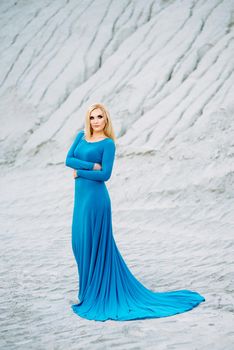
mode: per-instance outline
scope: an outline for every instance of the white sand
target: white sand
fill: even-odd
[[[126,175],[117,173],[125,166],[130,169],[135,160],[117,159],[112,179],[107,183],[112,202],[114,235],[122,254],[135,276],[146,286],[156,291],[176,290],[185,288],[198,291],[205,296],[206,302],[186,313],[165,318],[126,322],[108,321],[104,323],[86,320],[74,315],[69,306],[77,300],[77,271],[71,248],[71,226],[73,199],[73,185],[72,170],[61,166],[32,170],[12,171],[1,179],[3,198],[1,202],[1,294],[1,334],[0,347],[6,349],[61,349],[65,348],[78,349],[109,349],[113,347],[124,349],[230,349],[233,341],[233,242],[232,238],[233,224],[227,216],[217,216],[218,207],[220,214],[223,194],[218,194],[216,200],[214,193],[202,189],[184,200],[180,192],[157,191],[152,184],[152,190],[143,190],[150,185],[140,180],[140,172],[152,170],[144,157],[137,157],[137,161],[141,163],[141,171],[133,166],[135,173],[129,180],[124,180]],[[188,187],[181,192],[192,192]],[[141,183],[141,191],[135,183]]]

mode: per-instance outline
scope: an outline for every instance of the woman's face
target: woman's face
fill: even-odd
[[[99,132],[103,130],[105,126],[105,118],[103,114],[101,109],[98,108],[94,110],[90,113],[90,122],[91,128],[92,128],[94,132]]]

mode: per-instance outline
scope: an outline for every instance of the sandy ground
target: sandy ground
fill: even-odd
[[[153,188],[140,180],[140,169],[129,180],[127,174],[120,173],[123,167],[129,168],[129,160],[117,161],[113,176],[107,183],[112,202],[112,208],[114,235],[119,248],[125,260],[136,277],[146,286],[156,291],[183,289],[196,290],[206,297],[206,301],[191,311],[167,318],[117,322],[113,321],[100,322],[83,319],[73,313],[70,307],[77,299],[78,284],[77,271],[71,248],[71,224],[73,204],[73,185],[72,170],[62,164],[50,167],[7,171],[3,169],[1,175],[1,273],[0,349],[16,349],[141,349],[194,349],[231,350],[234,342],[233,275],[233,227],[225,215],[216,219],[208,214],[207,208],[212,207],[212,195],[207,199],[202,191],[191,200],[181,200],[179,194],[163,194]]]

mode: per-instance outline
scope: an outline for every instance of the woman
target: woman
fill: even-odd
[[[93,104],[86,113],[85,128],[78,133],[66,157],[66,166],[74,168],[75,188],[75,195],[72,228],[72,247],[78,268],[79,280],[79,303],[72,305],[73,312],[86,319],[104,321],[109,319],[116,320],[129,320],[170,316],[190,310],[206,299],[195,291],[184,290],[161,292],[153,292],[142,285],[133,275],[127,266],[117,247],[112,230],[112,222],[111,201],[105,183],[111,176],[116,149],[114,133],[109,113],[103,104]]]

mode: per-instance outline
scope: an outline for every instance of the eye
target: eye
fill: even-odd
[[[94,119],[93,115],[92,117],[91,115],[90,119]]]
[[[98,115],[99,120],[100,119],[104,117],[102,115]]]

